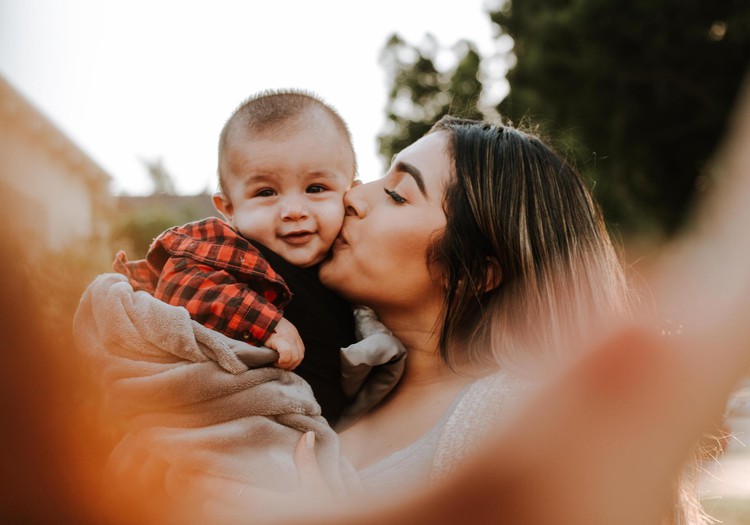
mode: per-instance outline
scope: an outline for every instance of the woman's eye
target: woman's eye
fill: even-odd
[[[261,189],[263,190],[259,190],[256,194],[256,196],[261,197],[270,197],[275,195],[276,194],[274,190],[270,189]]]
[[[395,191],[384,188],[385,193],[396,203],[399,204],[403,204],[407,202],[406,199],[396,192]]]
[[[321,185],[311,185],[306,189],[307,193],[320,193],[326,191],[326,187],[325,187]]]

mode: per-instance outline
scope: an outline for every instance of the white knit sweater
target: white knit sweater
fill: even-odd
[[[521,380],[506,372],[499,372],[473,382],[461,391],[452,405],[432,428],[412,444],[363,469],[359,473],[366,491],[372,495],[386,495],[401,492],[406,489],[420,487],[430,484],[448,475],[461,465],[478,449],[497,423],[509,413],[525,389]]]
[[[528,383],[508,372],[498,372],[476,381],[469,386],[453,409],[441,431],[432,462],[431,481],[436,481],[449,475],[466,462],[470,456],[477,452],[485,441],[491,438],[492,430],[509,415],[528,389]]]

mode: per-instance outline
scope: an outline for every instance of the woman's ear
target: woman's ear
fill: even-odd
[[[477,284],[473,293],[479,294],[483,293],[487,293],[499,287],[502,282],[502,270],[500,264],[496,259],[489,257],[486,258],[487,264],[487,271],[484,285],[481,290],[479,285]],[[464,281],[463,277],[458,280],[459,287]],[[448,286],[447,278],[446,277],[444,287]]]
[[[229,198],[222,192],[218,192],[212,195],[212,199],[215,209],[224,217],[227,222],[232,223],[233,215],[233,206]]]
[[[488,256],[487,261],[488,268],[484,290],[485,294],[499,287],[502,282],[503,277],[501,265],[497,259]]]

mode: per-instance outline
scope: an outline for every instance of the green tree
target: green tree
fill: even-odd
[[[669,234],[681,225],[695,192],[711,182],[706,166],[724,132],[727,118],[750,61],[750,3],[745,0],[641,0],[628,2],[604,0],[512,0],[489,14],[495,25],[514,39],[515,66],[507,73],[511,94],[500,103],[498,112],[516,122],[526,119],[541,125],[547,135],[561,139],[580,168],[595,185],[595,191],[610,224],[618,224],[623,232],[655,229]]]
[[[408,43],[394,33],[389,39],[381,55],[381,62],[390,77],[391,85],[386,111],[387,123],[384,132],[378,137],[381,156],[387,165],[394,155],[426,133],[435,121],[447,113],[468,118],[479,118],[482,114],[478,108],[483,86],[479,79],[480,57],[473,45],[467,41],[458,42],[450,49],[442,48],[429,33],[419,47]],[[439,58],[446,59],[453,64],[441,70],[436,64]]]

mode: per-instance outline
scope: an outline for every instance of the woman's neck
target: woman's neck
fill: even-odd
[[[403,375],[396,389],[397,395],[404,395],[408,393],[415,395],[427,395],[432,389],[449,390],[452,386],[466,383],[470,379],[457,373],[446,365],[441,358],[422,355],[411,351],[407,356]]]
[[[380,316],[381,320],[402,343],[407,350],[406,367],[400,383],[400,390],[405,388],[417,390],[435,383],[453,379],[457,376],[445,363],[439,354],[439,333],[438,310],[431,312],[427,307],[419,310],[419,316],[410,316],[401,312],[395,315],[384,314]]]
[[[410,351],[427,352],[433,352],[437,350],[441,323],[441,304],[436,300],[424,298],[422,302],[413,301],[404,305],[397,306],[389,305],[380,305],[372,307],[378,318]]]

